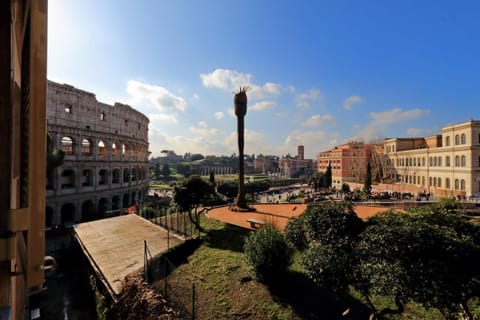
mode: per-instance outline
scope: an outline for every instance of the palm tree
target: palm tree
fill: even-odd
[[[249,208],[247,205],[245,195],[244,172],[244,118],[246,114],[247,110],[247,97],[246,92],[250,89],[248,86],[240,87],[240,91],[236,93],[234,97],[234,110],[237,117],[237,130],[239,153],[238,159],[239,163],[239,174],[238,195],[235,203],[235,207],[241,210],[248,210]]]

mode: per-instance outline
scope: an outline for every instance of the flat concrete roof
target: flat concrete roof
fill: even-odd
[[[112,296],[120,294],[122,287],[122,283],[126,276],[143,269],[144,265],[144,241],[146,240],[149,251],[153,257],[168,251],[168,246],[171,248],[185,241],[172,233],[168,242],[168,231],[135,214],[131,214],[121,216],[89,222],[79,224],[74,226],[74,230],[75,236],[92,266],[106,286]]]

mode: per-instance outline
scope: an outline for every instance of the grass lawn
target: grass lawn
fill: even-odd
[[[276,283],[267,286],[257,281],[245,261],[243,253],[243,244],[250,231],[222,223],[204,216],[201,221],[205,231],[195,246],[179,259],[178,254],[171,257],[177,267],[168,277],[168,284],[175,289],[175,294],[183,301],[191,301],[193,282],[196,288],[195,294],[196,300],[195,309],[196,319],[345,319],[340,315],[348,306],[328,290],[321,289],[314,285],[301,272],[302,268],[299,262],[299,255],[295,256],[294,262],[285,277]],[[404,314],[388,316],[384,319],[443,319],[437,310],[426,310],[417,304],[407,304]],[[352,296],[348,303],[352,310],[350,319],[368,319],[369,311],[357,293],[352,292]],[[380,307],[389,306],[394,307],[393,299],[382,297],[374,297],[374,303]],[[161,284],[157,284],[157,289],[161,291]]]

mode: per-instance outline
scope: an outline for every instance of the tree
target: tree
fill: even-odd
[[[199,230],[203,230],[200,225],[200,215],[203,211],[198,211],[200,206],[208,201],[213,194],[213,190],[210,184],[197,175],[193,175],[174,185],[174,195],[173,199],[178,209],[182,212],[187,212],[190,220]]]
[[[215,174],[213,170],[210,172],[210,176],[209,179],[210,183],[214,188],[215,184]]]
[[[160,180],[161,172],[160,167],[160,163],[158,162],[156,163],[155,164],[154,171],[154,175],[156,180]]]
[[[286,241],[282,233],[275,227],[267,224],[263,226],[255,232],[251,233],[250,235],[246,240],[244,248],[245,256],[247,262],[252,268],[258,278],[263,281],[267,282],[274,279],[283,272],[285,271],[290,264],[292,259],[292,250]]]
[[[367,164],[366,171],[366,173],[364,183],[364,189],[363,191],[368,195],[372,194],[371,193],[372,185],[372,181],[371,166],[369,161]]]
[[[161,171],[161,175],[165,178],[163,179],[168,180],[171,173],[170,167],[169,167],[168,163],[164,163],[162,166]]]
[[[192,166],[188,164],[178,163],[177,166],[177,173],[181,174],[185,177],[187,177],[191,175],[192,171]]]
[[[205,157],[201,154],[195,153],[197,154],[191,154],[190,161],[194,161],[203,160],[204,158]]]
[[[52,174],[54,169],[62,164],[65,156],[65,152],[61,149],[54,149],[53,140],[52,136],[48,133],[47,132],[47,137],[46,168],[47,180]]]
[[[323,188],[324,175],[322,172],[318,172],[318,171],[312,174],[309,179],[309,185],[313,188],[315,192],[319,190],[317,189]]]
[[[332,185],[332,169],[330,161],[327,168],[327,169],[324,176],[325,176],[325,188],[330,188]]]
[[[363,274],[363,279],[357,279],[356,288],[365,295],[372,309],[372,317],[394,312],[401,313],[405,302],[414,301],[428,307],[435,307],[448,319],[456,319],[460,312],[464,319],[473,319],[468,308],[468,300],[478,294],[480,286],[477,280],[480,274],[480,226],[472,224],[463,217],[438,210],[433,206],[425,209],[413,210],[406,213],[385,212],[368,220],[367,227],[361,236],[359,245],[362,249],[359,256],[359,274]],[[378,312],[367,297],[373,294],[394,296],[399,310],[384,309]]]

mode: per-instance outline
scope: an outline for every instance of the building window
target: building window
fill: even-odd
[[[433,158],[431,157],[429,157],[429,166],[433,166]]]
[[[438,166],[442,166],[442,157],[438,157]]]
[[[422,160],[422,166],[425,166],[425,157],[423,157]]]
[[[450,167],[450,156],[446,156],[445,159],[445,165],[446,167]]]
[[[463,155],[461,157],[461,166],[464,167],[466,166],[466,157],[467,156]]]
[[[461,134],[461,144],[466,144],[466,134],[462,133],[464,134]]]
[[[437,180],[437,183],[438,187],[442,187],[442,182],[440,176]]]
[[[125,127],[128,127],[128,119],[125,119],[124,122],[125,123]]]
[[[457,154],[457,156],[455,156],[455,167],[459,167],[460,165],[460,158]]]
[[[446,178],[445,185],[445,186],[448,190],[450,187],[450,179],[448,178]]]
[[[73,139],[67,136],[63,137],[62,136],[61,144],[61,148],[63,152],[67,155],[72,155],[73,153]]]
[[[433,184],[435,188],[437,185],[437,179],[435,176],[433,179]]]
[[[67,113],[72,113],[72,106],[70,105],[65,105],[64,111]]]
[[[459,189],[459,180],[457,179],[455,179],[455,184],[454,189],[457,190]]]
[[[81,152],[82,155],[91,155],[92,153],[91,144],[90,140],[86,139],[82,139]]]
[[[433,162],[434,160],[434,166],[437,166],[438,162],[437,164],[437,157],[434,157]]]
[[[465,191],[465,181],[466,180],[462,179],[460,185],[460,189],[463,191]]]
[[[446,146],[450,146],[450,136],[446,136],[446,138],[445,142]]]
[[[429,186],[432,186],[432,177],[429,177]]]
[[[422,176],[422,185],[425,185],[425,178],[426,177]]]
[[[101,112],[100,115],[100,119],[101,121],[105,121],[106,120],[106,116],[104,112]]]
[[[456,135],[455,136],[455,145],[459,145],[460,141],[460,138],[458,134]]]

